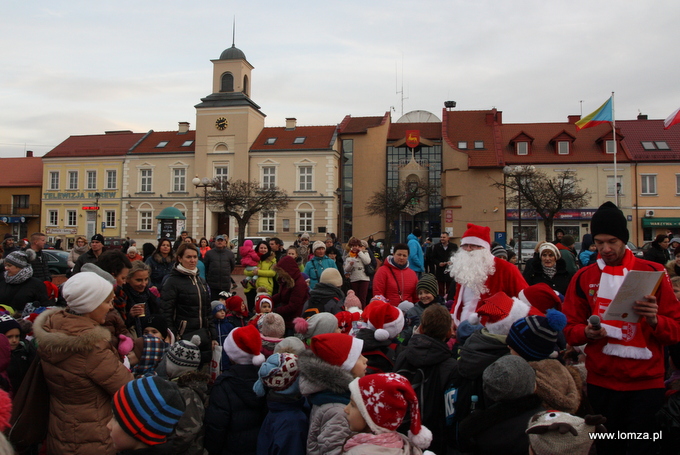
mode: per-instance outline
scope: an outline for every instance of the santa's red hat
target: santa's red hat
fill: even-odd
[[[554,290],[547,283],[539,283],[528,287],[521,291],[518,296],[522,300],[538,310],[543,314],[544,316],[548,309],[555,309],[561,312],[562,301],[559,292]]]
[[[232,362],[241,365],[247,365],[251,364],[259,367],[265,360],[265,356],[261,354],[262,342],[260,333],[255,326],[249,324],[245,326],[233,329],[229,334],[223,344],[224,350],[227,354]]]
[[[471,223],[467,223],[467,230],[465,231],[461,240],[461,245],[467,244],[480,246],[490,250],[491,237],[490,239],[490,227],[480,226]]]
[[[421,417],[417,397],[411,385],[405,377],[395,373],[379,373],[369,375],[353,380],[349,385],[352,399],[372,432],[376,434],[395,432],[402,423],[408,412],[410,417],[410,424],[408,436],[412,443],[422,449],[428,448],[432,440],[432,432],[421,424]]]
[[[477,311],[469,316],[468,320],[472,325],[481,323],[490,333],[500,335],[507,335],[513,323],[518,320],[532,314],[537,314],[536,310],[532,309],[530,305],[520,299],[508,297],[504,292],[499,292],[483,300]]]
[[[365,309],[361,316],[368,324],[369,328],[375,331],[374,336],[377,341],[384,341],[396,337],[402,331],[404,324],[404,319],[403,312],[395,306],[380,300],[373,300]]]
[[[363,340],[352,337],[352,336],[340,333],[329,333],[312,337],[311,342],[311,350],[315,355],[328,363],[339,367],[347,371],[351,371],[354,367],[361,354],[363,346]]]

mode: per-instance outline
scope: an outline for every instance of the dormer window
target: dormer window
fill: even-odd
[[[458,148],[461,149],[466,149],[468,148],[468,144],[467,141],[459,141],[458,144]]]
[[[566,141],[558,141],[557,144],[557,151],[558,155],[567,155],[569,154],[570,142]]]
[[[660,150],[670,150],[670,148],[667,143],[668,142],[662,141],[655,141],[655,143],[656,147]]]
[[[306,138],[307,137],[296,137],[293,142],[295,144],[303,144],[305,142]]]
[[[529,143],[525,141],[520,141],[522,142],[517,142],[515,143],[516,153],[518,155],[528,155],[529,145]]]
[[[275,143],[277,139],[276,137],[270,137],[265,140],[265,145],[271,145]]]
[[[482,141],[474,141],[474,148],[477,149],[484,149],[484,142]]]
[[[157,148],[163,148],[169,144],[169,141],[160,141],[156,147]]]
[[[604,143],[606,143],[606,153],[609,154],[614,154],[615,152],[615,144],[613,140],[608,140]]]

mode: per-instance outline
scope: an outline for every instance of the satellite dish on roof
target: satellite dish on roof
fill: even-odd
[[[430,112],[422,110],[415,110],[407,113],[398,119],[396,123],[439,123],[442,121],[437,116]]]

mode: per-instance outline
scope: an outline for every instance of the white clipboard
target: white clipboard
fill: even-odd
[[[640,316],[634,312],[633,307],[636,300],[643,300],[645,295],[654,295],[660,283],[665,272],[661,271],[645,271],[631,270],[626,276],[616,295],[602,316],[602,320],[616,320],[634,323],[639,322]]]

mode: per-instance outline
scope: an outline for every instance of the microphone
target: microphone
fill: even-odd
[[[589,324],[592,326],[593,330],[598,331],[601,329],[601,320],[599,316],[595,315],[591,315],[588,320]]]

